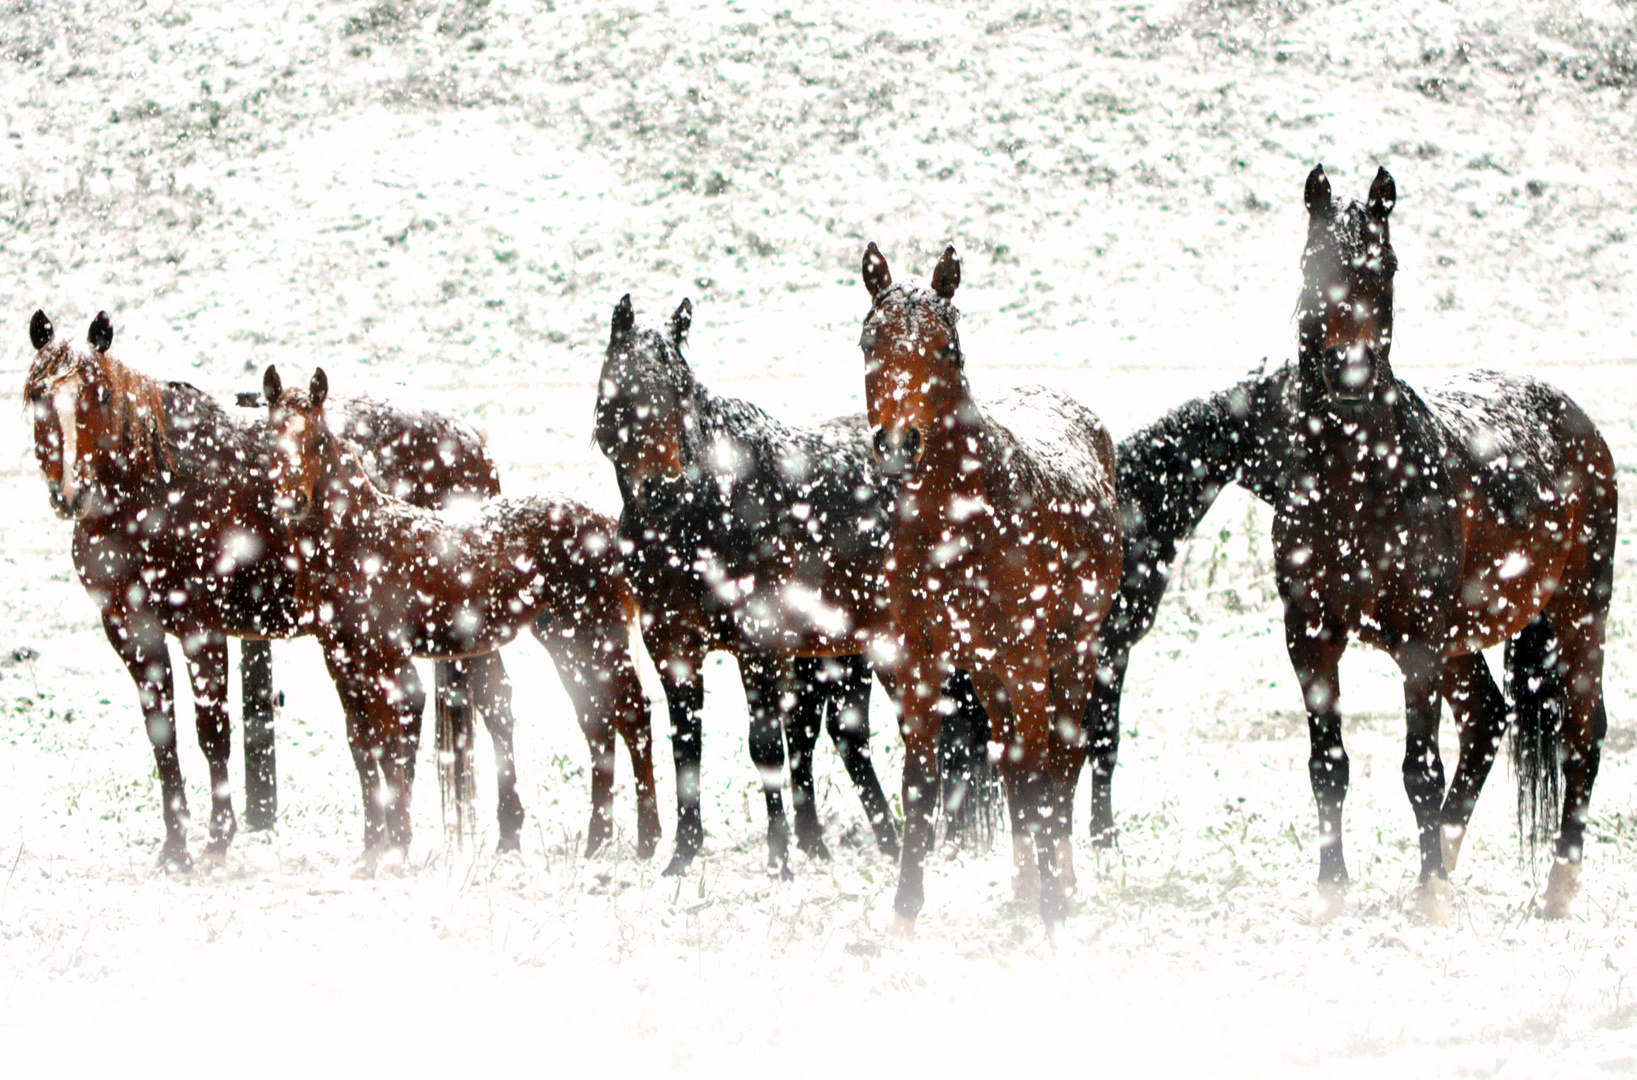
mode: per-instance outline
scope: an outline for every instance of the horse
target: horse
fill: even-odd
[[[887,261],[873,242],[864,253],[862,275],[872,303],[861,330],[867,409],[878,468],[898,485],[885,564],[886,622],[875,649],[892,670],[906,751],[903,784],[905,838],[894,908],[896,930],[909,933],[924,903],[923,867],[935,781],[936,689],[953,666],[967,669],[999,736],[1014,844],[1014,887],[1026,894],[1038,886],[1040,910],[1050,932],[1065,920],[1073,868],[1069,813],[1085,750],[1082,721],[1096,677],[1098,633],[1121,582],[1122,544],[1113,441],[1092,412],[1064,395],[1037,386],[978,401],[968,384],[952,301],[962,274],[954,247],[946,247],[929,284],[894,283]]]
[[[176,750],[173,681],[166,634],[180,639],[195,697],[198,737],[209,764],[212,805],[208,857],[223,858],[237,828],[226,768],[230,750],[226,637],[244,638],[247,694],[271,703],[271,682],[264,642],[299,634],[291,579],[283,564],[286,535],[274,520],[263,466],[263,428],[229,412],[190,384],[155,380],[122,363],[112,354],[113,326],[106,312],[99,313],[88,330],[89,352],[57,338],[50,318],[38,310],[30,321],[30,342],[36,353],[23,390],[33,426],[35,456],[58,516],[74,521],[73,556],[81,582],[98,606],[105,633],[135,682],[161,782],[165,835],[159,865],[180,872],[193,865],[186,840],[187,804]],[[406,486],[413,497],[433,502],[491,491],[497,476],[475,431],[445,416],[404,413],[361,398],[337,403],[349,434],[375,455],[380,482]],[[489,710],[498,755],[510,759],[510,716],[506,710]],[[515,782],[501,778],[503,842],[508,798],[516,806]],[[505,679],[497,657],[477,664],[482,675]]]
[[[620,526],[626,569],[642,610],[643,636],[665,687],[678,780],[675,851],[665,874],[683,874],[697,854],[703,835],[699,790],[702,743],[703,659],[714,648],[735,654],[751,715],[749,751],[761,774],[767,817],[768,873],[788,878],[789,827],[782,799],[785,742],[788,738],[797,848],[812,857],[829,858],[817,812],[811,762],[822,716],[860,798],[881,851],[897,858],[898,835],[870,757],[868,709],[872,670],[863,656],[872,626],[881,619],[880,567],[888,515],[885,487],[871,465],[862,417],[842,418],[812,430],[783,424],[749,402],[714,395],[700,383],[681,354],[693,316],[691,303],[684,298],[665,329],[637,328],[629,293],[616,305],[595,408],[595,439],[614,468],[623,504]],[[957,684],[951,687],[953,721],[965,731],[988,731],[987,719]],[[982,782],[968,772],[945,805],[978,805]]]
[[[371,485],[360,455],[332,431],[325,410],[329,381],[320,367],[305,392],[285,389],[275,367],[267,368],[262,392],[268,405],[269,467],[275,511],[294,533],[296,592],[301,622],[318,638],[342,703],[365,812],[365,870],[373,870],[382,853],[408,850],[414,752],[405,706],[414,693],[403,677],[411,658],[456,660],[492,652],[528,627],[551,655],[592,752],[592,813],[585,846],[593,854],[610,835],[616,733],[627,743],[638,795],[638,857],[650,857],[660,834],[647,708],[629,648],[636,610],[622,572],[615,521],[569,500],[554,497],[496,498],[443,514],[419,508]]]
[[[1388,228],[1397,188],[1386,168],[1378,170],[1364,202],[1336,203],[1322,164],[1309,173],[1303,193],[1309,220],[1302,260],[1295,401],[1289,429],[1291,464],[1276,505],[1273,531],[1277,584],[1285,609],[1286,645],[1308,708],[1311,750],[1309,770],[1320,819],[1319,889],[1327,910],[1335,910],[1348,883],[1340,820],[1350,772],[1340,733],[1338,664],[1350,637],[1386,650],[1401,671],[1406,701],[1405,787],[1416,818],[1421,860],[1414,902],[1434,922],[1447,918],[1450,889],[1442,853],[1448,797],[1437,749],[1440,688],[1465,680],[1478,696],[1465,702],[1492,728],[1504,724],[1505,706],[1475,675],[1481,649],[1505,641],[1515,720],[1513,750],[1527,835],[1544,839],[1561,801],[1557,840],[1541,913],[1549,918],[1567,917],[1579,886],[1587,811],[1607,725],[1602,689],[1603,641],[1611,594],[1617,511],[1615,468],[1608,447],[1588,416],[1561,391],[1529,378],[1475,369],[1422,396],[1396,376],[1390,363],[1396,259]]]
[[[1091,838],[1095,846],[1109,846],[1115,837],[1110,788],[1118,750],[1120,702],[1131,650],[1151,630],[1180,542],[1190,536],[1223,489],[1237,483],[1272,508],[1288,483],[1297,410],[1298,366],[1288,362],[1269,373],[1260,372],[1221,391],[1185,403],[1118,443],[1116,485],[1120,503],[1125,557],[1120,591],[1099,632],[1099,676],[1085,720],[1092,777]],[[1453,874],[1468,823],[1508,727],[1507,705],[1481,653],[1446,662],[1443,694],[1459,724],[1461,744],[1459,763],[1443,802],[1441,843],[1444,869]]]

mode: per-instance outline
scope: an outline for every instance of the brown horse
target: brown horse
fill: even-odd
[[[638,789],[638,856],[651,856],[659,836],[648,709],[628,647],[636,610],[623,578],[615,522],[576,503],[557,498],[493,499],[461,512],[439,514],[415,507],[370,485],[360,457],[331,431],[326,415],[327,377],[319,368],[307,392],[287,391],[271,366],[263,379],[272,447],[270,470],[277,511],[294,529],[299,563],[296,592],[303,616],[322,645],[346,715],[348,736],[364,797],[366,866],[385,849],[406,849],[411,837],[409,806],[413,780],[413,742],[405,737],[411,688],[402,679],[410,658],[458,659],[492,652],[528,626],[551,654],[592,751],[593,807],[586,845],[591,854],[610,836],[615,732],[627,742]]]
[[[1479,650],[1506,640],[1521,802],[1535,835],[1557,796],[1560,743],[1565,802],[1542,912],[1565,917],[1578,887],[1586,814],[1606,726],[1602,689],[1603,635],[1611,593],[1617,510],[1614,466],[1607,446],[1586,414],[1559,390],[1529,379],[1475,370],[1422,397],[1395,376],[1390,364],[1396,260],[1388,229],[1397,189],[1386,169],[1378,171],[1365,203],[1335,204],[1321,165],[1305,181],[1309,223],[1300,300],[1297,405],[1291,418],[1292,465],[1273,525],[1278,583],[1285,604],[1287,646],[1306,700],[1311,734],[1310,775],[1320,815],[1320,890],[1333,912],[1348,881],[1340,828],[1349,768],[1340,733],[1338,663],[1350,637],[1387,650],[1404,675],[1407,733],[1403,778],[1417,820],[1421,857],[1417,902],[1433,921],[1448,917],[1446,858],[1455,855],[1475,790],[1446,792],[1437,743],[1441,689],[1467,732],[1488,734],[1463,741],[1461,777],[1481,785],[1487,762],[1469,768],[1468,754],[1482,756],[1505,729],[1506,706],[1493,687]]]
[[[173,680],[165,635],[180,639],[195,695],[198,738],[209,762],[212,805],[209,853],[219,858],[237,830],[228,781],[229,734],[226,637],[258,642],[298,634],[292,579],[283,566],[287,535],[272,516],[271,493],[262,464],[265,440],[261,424],[246,421],[187,384],[155,380],[121,363],[112,353],[113,326],[105,312],[91,322],[88,351],[56,338],[50,319],[36,311],[29,334],[36,353],[23,392],[31,410],[36,458],[59,516],[75,520],[73,551],[79,577],[101,612],[105,632],[135,681],[160,774],[166,835],[160,864],[174,870],[191,865],[186,838],[187,807],[176,749]],[[489,493],[498,482],[478,435],[456,420],[427,414],[406,414],[371,401],[351,400],[339,405],[348,433],[375,457],[381,482],[407,486],[415,497],[430,501]],[[491,709],[491,731],[510,757],[510,715]],[[504,680],[497,657],[479,668]]]
[[[899,929],[910,929],[924,902],[922,862],[927,848],[936,778],[937,689],[953,666],[968,669],[1001,740],[1019,889],[1030,890],[1038,872],[1039,901],[1049,929],[1064,920],[1073,877],[1070,808],[1085,749],[1082,720],[1096,673],[1098,630],[1121,582],[1122,549],[1113,442],[1092,412],[1044,387],[1015,390],[979,404],[968,386],[952,300],[961,278],[954,247],[946,249],[927,288],[914,283],[894,284],[886,260],[872,242],[863,257],[863,279],[873,301],[862,332],[867,408],[880,469],[900,482],[886,564],[889,629],[875,647],[893,672],[906,750],[903,783],[905,838],[895,909]]]

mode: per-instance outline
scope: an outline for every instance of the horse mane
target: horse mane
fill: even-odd
[[[123,471],[139,473],[157,466],[173,467],[172,446],[166,424],[166,390],[168,385],[193,389],[185,384],[166,384],[126,365],[107,352],[85,355],[65,345],[41,351],[31,366],[26,386],[43,388],[61,379],[77,375],[83,384],[93,384],[106,394],[116,419],[101,439],[113,439],[111,450]]]

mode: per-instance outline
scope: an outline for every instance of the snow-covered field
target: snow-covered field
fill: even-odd
[[[1009,893],[1007,852],[935,858],[916,938],[887,936],[895,868],[879,856],[833,752],[820,751],[820,787],[833,864],[798,863],[794,883],[768,882],[742,694],[729,660],[708,672],[705,858],[680,882],[633,858],[627,774],[613,852],[583,861],[587,754],[541,649],[512,648],[527,829],[520,858],[444,848],[432,784],[422,782],[410,865],[399,875],[355,881],[362,817],[337,702],[310,641],[276,649],[282,817],[276,834],[241,835],[225,867],[187,877],[157,875],[158,790],[132,687],[102,638],[32,464],[19,398],[34,308],[75,334],[106,307],[126,362],[224,394],[257,385],[265,364],[459,411],[486,431],[511,491],[557,489],[614,510],[613,475],[589,442],[593,384],[613,303],[628,290],[647,319],[694,299],[693,364],[706,383],[802,421],[860,409],[860,251],[876,239],[899,272],[927,273],[945,241],[964,252],[963,339],[977,385],[1041,380],[1082,395],[1119,435],[1293,347],[1303,177],[1321,159],[1341,193],[1359,198],[1379,163],[1398,179],[1398,374],[1415,381],[1474,362],[1534,372],[1567,387],[1604,428],[1628,488],[1637,459],[1637,5],[1616,3],[1236,0],[1218,3],[584,4],[569,0],[260,4],[13,0],[0,13],[0,404],[0,685],[0,1068],[9,1076],[169,1063],[258,1075],[305,1067],[580,1069],[597,1063],[703,1073],[1060,1069],[1237,1076],[1581,1076],[1637,1070],[1637,725],[1637,564],[1626,499],[1609,660],[1611,722],[1576,919],[1551,926],[1530,916],[1545,865],[1520,860],[1507,771],[1494,774],[1457,873],[1459,926],[1423,928],[1405,912],[1414,869],[1412,817],[1400,783],[1401,695],[1386,659],[1355,649],[1343,667],[1354,784],[1346,815],[1354,887],[1347,915],[1323,927],[1307,920],[1317,857],[1300,702],[1277,631],[1264,509],[1234,491],[1208,516],[1128,680],[1115,852],[1080,851],[1082,903],[1055,950]],[[876,755],[891,790],[902,756],[878,695]],[[206,806],[203,756],[183,738],[193,808]]]

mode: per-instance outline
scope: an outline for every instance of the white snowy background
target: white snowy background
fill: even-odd
[[[252,1075],[316,1068],[682,1071],[687,1073],[996,1075],[1013,1070],[1245,1076],[1580,1076],[1637,1073],[1637,702],[1630,483],[1637,460],[1637,3],[1278,0],[1140,4],[828,3],[581,4],[564,0],[255,4],[9,0],[0,5],[0,516],[0,1062],[7,1075],[168,1067]],[[1610,723],[1575,919],[1550,926],[1531,916],[1545,865],[1520,858],[1508,766],[1496,767],[1457,872],[1458,926],[1427,929],[1405,912],[1417,858],[1401,777],[1401,691],[1386,659],[1355,648],[1343,666],[1354,783],[1345,821],[1354,886],[1347,915],[1324,927],[1308,921],[1317,859],[1301,705],[1277,629],[1264,508],[1231,491],[1187,548],[1155,633],[1135,652],[1115,794],[1122,839],[1116,852],[1080,851],[1082,903],[1054,950],[1008,889],[1009,853],[935,857],[916,938],[886,935],[896,868],[879,855],[827,739],[819,750],[820,790],[832,864],[800,860],[788,885],[762,877],[764,824],[733,662],[711,662],[706,727],[706,856],[679,882],[634,859],[628,770],[621,768],[618,843],[594,862],[578,856],[587,807],[586,751],[542,650],[512,647],[526,826],[522,856],[492,859],[492,787],[479,851],[444,846],[431,770],[423,768],[410,866],[398,876],[355,881],[362,816],[337,702],[310,641],[276,647],[281,822],[275,834],[241,835],[224,867],[178,878],[157,874],[158,790],[133,688],[103,639],[33,465],[19,396],[34,308],[77,337],[106,308],[125,362],[223,394],[256,386],[264,366],[460,412],[486,432],[511,493],[557,489],[616,510],[612,472],[589,441],[594,381],[613,303],[628,290],[646,320],[694,299],[692,363],[705,383],[800,422],[861,409],[859,255],[875,239],[899,274],[924,274],[946,241],[963,252],[962,331],[975,385],[1041,380],[1083,396],[1120,435],[1293,349],[1303,178],[1316,160],[1354,198],[1385,163],[1399,183],[1396,371],[1413,383],[1474,363],[1536,373],[1568,389],[1604,428],[1627,488],[1607,673]],[[902,751],[877,693],[876,762],[895,793]],[[208,804],[185,691],[181,740],[195,814]],[[655,709],[668,851],[673,809],[663,710]]]

